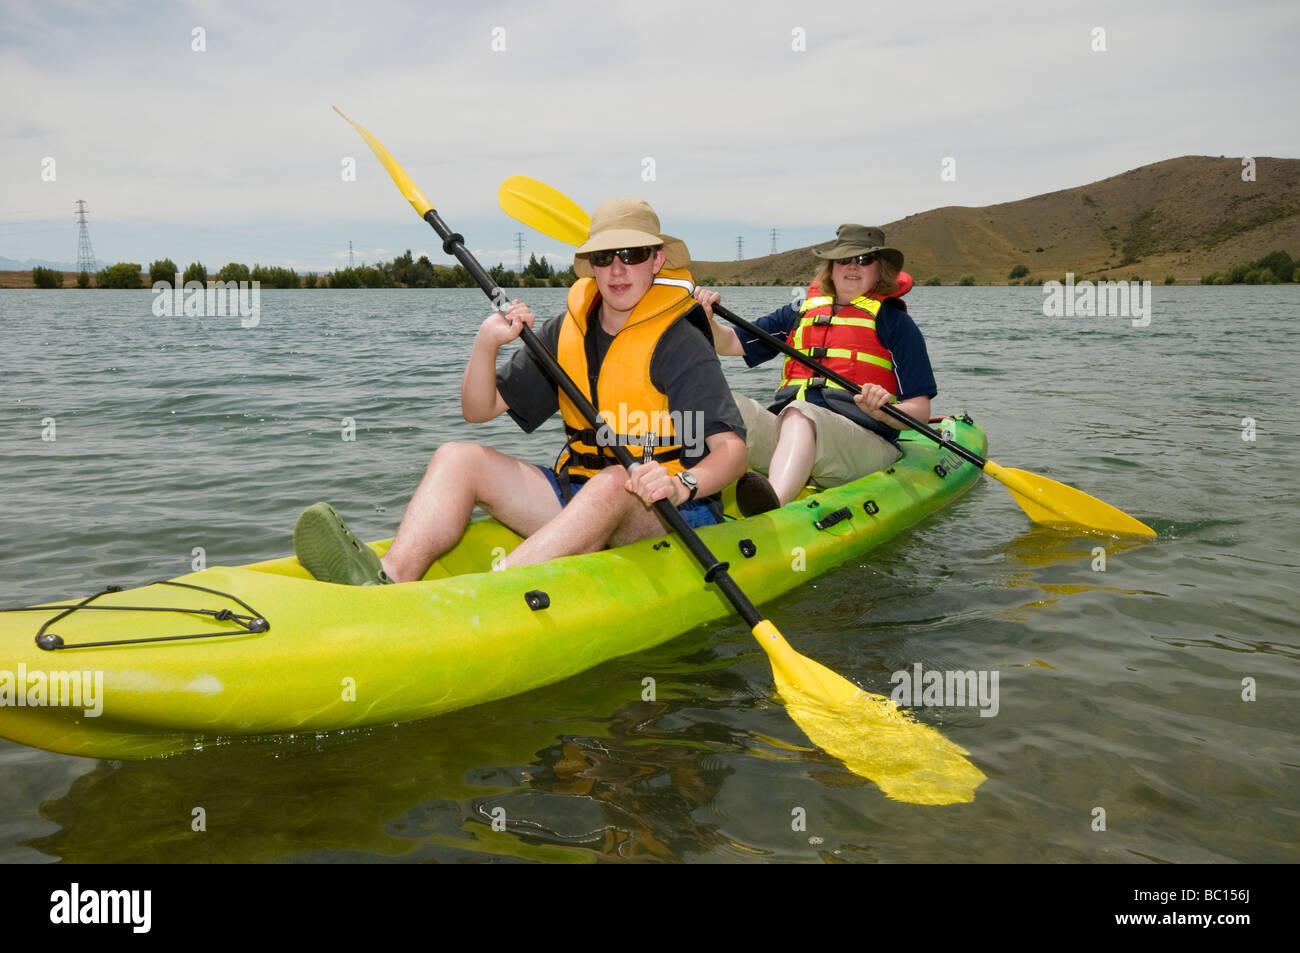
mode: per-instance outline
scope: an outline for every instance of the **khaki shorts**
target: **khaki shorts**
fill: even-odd
[[[749,467],[766,474],[775,449],[781,420],[787,412],[798,411],[810,419],[816,427],[816,446],[811,481],[823,488],[835,487],[889,466],[901,457],[901,452],[894,444],[845,417],[824,407],[800,400],[793,401],[781,410],[780,415],[773,414],[755,400],[733,393],[746,427]]]

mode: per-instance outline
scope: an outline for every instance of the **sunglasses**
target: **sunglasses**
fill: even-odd
[[[855,263],[861,266],[868,266],[877,261],[879,256],[875,253],[867,253],[848,258],[836,259],[834,263],[843,266]]]
[[[624,265],[636,265],[647,261],[658,249],[654,245],[614,250],[603,250],[593,251],[588,254],[589,263],[594,267],[609,267],[616,256]]]

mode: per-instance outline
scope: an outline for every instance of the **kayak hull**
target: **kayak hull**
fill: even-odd
[[[521,539],[492,520],[481,520],[417,583],[378,587],[337,586],[312,579],[292,557],[239,567],[211,567],[173,580],[202,590],[161,583],[102,595],[89,604],[132,608],[78,610],[46,627],[67,646],[50,652],[37,646],[36,633],[62,610],[47,608],[0,613],[0,737],[65,754],[121,759],[154,757],[250,736],[327,732],[415,720],[525,692],[575,675],[610,659],[644,650],[705,623],[731,616],[734,610],[678,541],[668,537],[503,572],[488,570]],[[918,436],[906,435],[904,457],[894,467],[766,514],[702,529],[701,537],[756,605],[771,600],[890,538],[959,496],[978,479],[978,469]],[[86,647],[83,643],[231,631],[232,622],[197,613],[142,611],[161,608],[199,612],[226,609],[267,620],[267,631]],[[975,424],[946,418],[941,426],[977,454],[987,451],[983,433]]]

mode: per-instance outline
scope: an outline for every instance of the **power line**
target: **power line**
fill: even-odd
[[[79,223],[79,233],[77,262],[78,272],[94,273],[98,270],[96,261],[88,231],[86,219],[85,200],[77,200],[77,216]]]

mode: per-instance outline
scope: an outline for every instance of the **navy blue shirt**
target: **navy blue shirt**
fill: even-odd
[[[897,383],[894,393],[900,401],[919,396],[936,397],[937,389],[923,335],[907,311],[887,298],[875,319],[877,336],[884,347],[889,350]],[[806,389],[803,399],[810,403],[826,407],[849,418],[892,441],[896,441],[899,431],[872,418],[854,403],[850,394],[839,387]],[[785,341],[801,319],[797,304],[790,304],[753,322],[759,328]],[[742,329],[736,329],[743,348],[746,364],[752,367],[776,357],[786,357],[762,341],[748,336]],[[769,408],[775,414],[791,401],[793,397],[773,403]],[[842,305],[834,305],[836,313]]]

